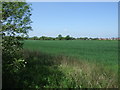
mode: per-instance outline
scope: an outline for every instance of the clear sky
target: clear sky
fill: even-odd
[[[57,34],[61,34],[63,36],[69,35],[75,37],[113,37],[117,37],[118,35],[118,3],[116,2],[35,2],[33,3],[32,1],[32,14],[31,18],[33,22],[31,25],[32,25],[33,31],[30,31],[29,34],[30,37],[34,36],[38,36],[38,37],[42,36],[46,36],[55,37],[59,35]]]

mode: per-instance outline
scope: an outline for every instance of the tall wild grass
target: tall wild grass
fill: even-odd
[[[88,61],[84,60],[78,60],[75,58],[69,57],[71,56],[55,55],[55,56],[47,54],[41,52],[35,51],[24,50],[23,54],[25,62],[26,63],[24,68],[20,71],[18,75],[19,75],[20,79],[18,82],[19,82],[17,86],[23,88],[37,88],[35,89],[44,88],[116,88],[118,87],[118,83],[117,79],[118,77],[116,73],[107,69],[103,66],[96,63],[89,63]]]

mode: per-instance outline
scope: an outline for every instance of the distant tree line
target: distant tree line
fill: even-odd
[[[69,35],[68,35],[64,37],[60,34],[56,37],[49,37],[45,36],[37,37],[38,36],[30,37],[26,37],[20,38],[22,37],[16,37],[19,38],[26,40],[99,40],[99,38],[92,38],[84,37],[76,38],[72,37]]]
[[[62,35],[60,34],[56,37],[49,37],[45,36],[37,37],[38,36],[30,37],[23,37],[24,40],[75,40],[75,38],[71,37],[70,36],[70,35],[65,36],[67,37],[62,37]]]
[[[17,36],[16,38],[18,38],[20,40],[118,40],[119,39],[120,41],[120,38],[96,38],[82,37],[76,38],[72,37],[69,35],[68,35],[64,37],[60,34],[56,37],[49,37],[45,36],[37,37],[38,36],[31,37],[25,36],[27,37],[21,37]]]

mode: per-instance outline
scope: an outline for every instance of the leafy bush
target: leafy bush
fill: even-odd
[[[22,37],[23,35],[27,35],[28,31],[31,30],[31,26],[30,25],[31,21],[30,18],[31,14],[31,10],[30,5],[25,2],[2,2],[2,21],[1,19],[2,25],[2,31],[0,31],[0,33],[2,33],[2,64],[3,73],[2,71],[3,77],[2,79],[3,83],[2,82],[3,88],[9,88],[18,87],[19,85],[18,83],[20,79],[19,74],[19,73],[24,67],[25,62],[24,61],[22,55],[22,53],[20,53],[22,49],[23,44],[18,37]]]

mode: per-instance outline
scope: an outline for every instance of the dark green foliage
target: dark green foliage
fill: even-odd
[[[68,34],[65,38],[66,40],[70,40],[71,38]]]
[[[21,76],[18,76],[22,79],[18,82],[19,87],[24,88],[45,88],[49,86],[50,87],[60,87],[60,82],[64,79],[62,78],[64,75],[58,68],[58,64],[60,64],[58,61],[56,64],[55,59],[56,61],[57,57],[56,58],[50,55],[35,51],[31,51],[27,50],[27,52],[25,49],[24,54],[24,58],[26,61],[26,63],[24,69],[21,70],[19,74]]]
[[[43,36],[38,39],[40,40],[53,40],[55,38]]]
[[[31,29],[30,23],[31,23],[30,17],[31,15],[30,10],[31,12],[31,9],[30,7],[27,3],[23,2],[3,2],[2,5],[2,31],[5,35],[14,36],[17,34],[26,34],[29,32],[27,31]]]
[[[39,39],[44,40],[45,40],[45,38],[47,37],[43,36]]]
[[[30,5],[25,2],[2,2],[2,21],[1,19],[2,25],[2,31],[0,31],[1,32],[2,32],[2,60],[3,77],[3,88],[8,88],[17,87],[17,83],[20,79],[19,75],[18,77],[19,71],[24,67],[25,61],[24,61],[21,53],[20,52],[22,49],[23,43],[20,41],[22,40],[21,36],[27,35],[28,31],[31,30],[31,26],[30,25],[31,21],[30,18],[31,14],[31,10]]]
[[[38,38],[39,37],[35,36],[34,35],[33,40],[38,40]]]
[[[60,40],[62,40],[62,35],[60,33],[58,36],[59,41]]]
[[[82,37],[78,38],[72,37],[70,37],[70,35],[65,36],[67,37],[62,37],[62,35],[60,34],[56,37],[49,37],[45,36],[37,37],[38,36],[30,37],[23,37],[24,40],[118,40],[120,38],[94,38]]]
[[[24,40],[88,40],[89,38],[84,37],[86,38],[78,38],[70,37],[68,34],[66,37],[62,37],[61,33],[60,35],[59,33],[58,37],[49,37],[45,36],[37,37],[38,36],[30,37],[23,37]],[[97,39],[96,38],[96,40],[97,40]]]

